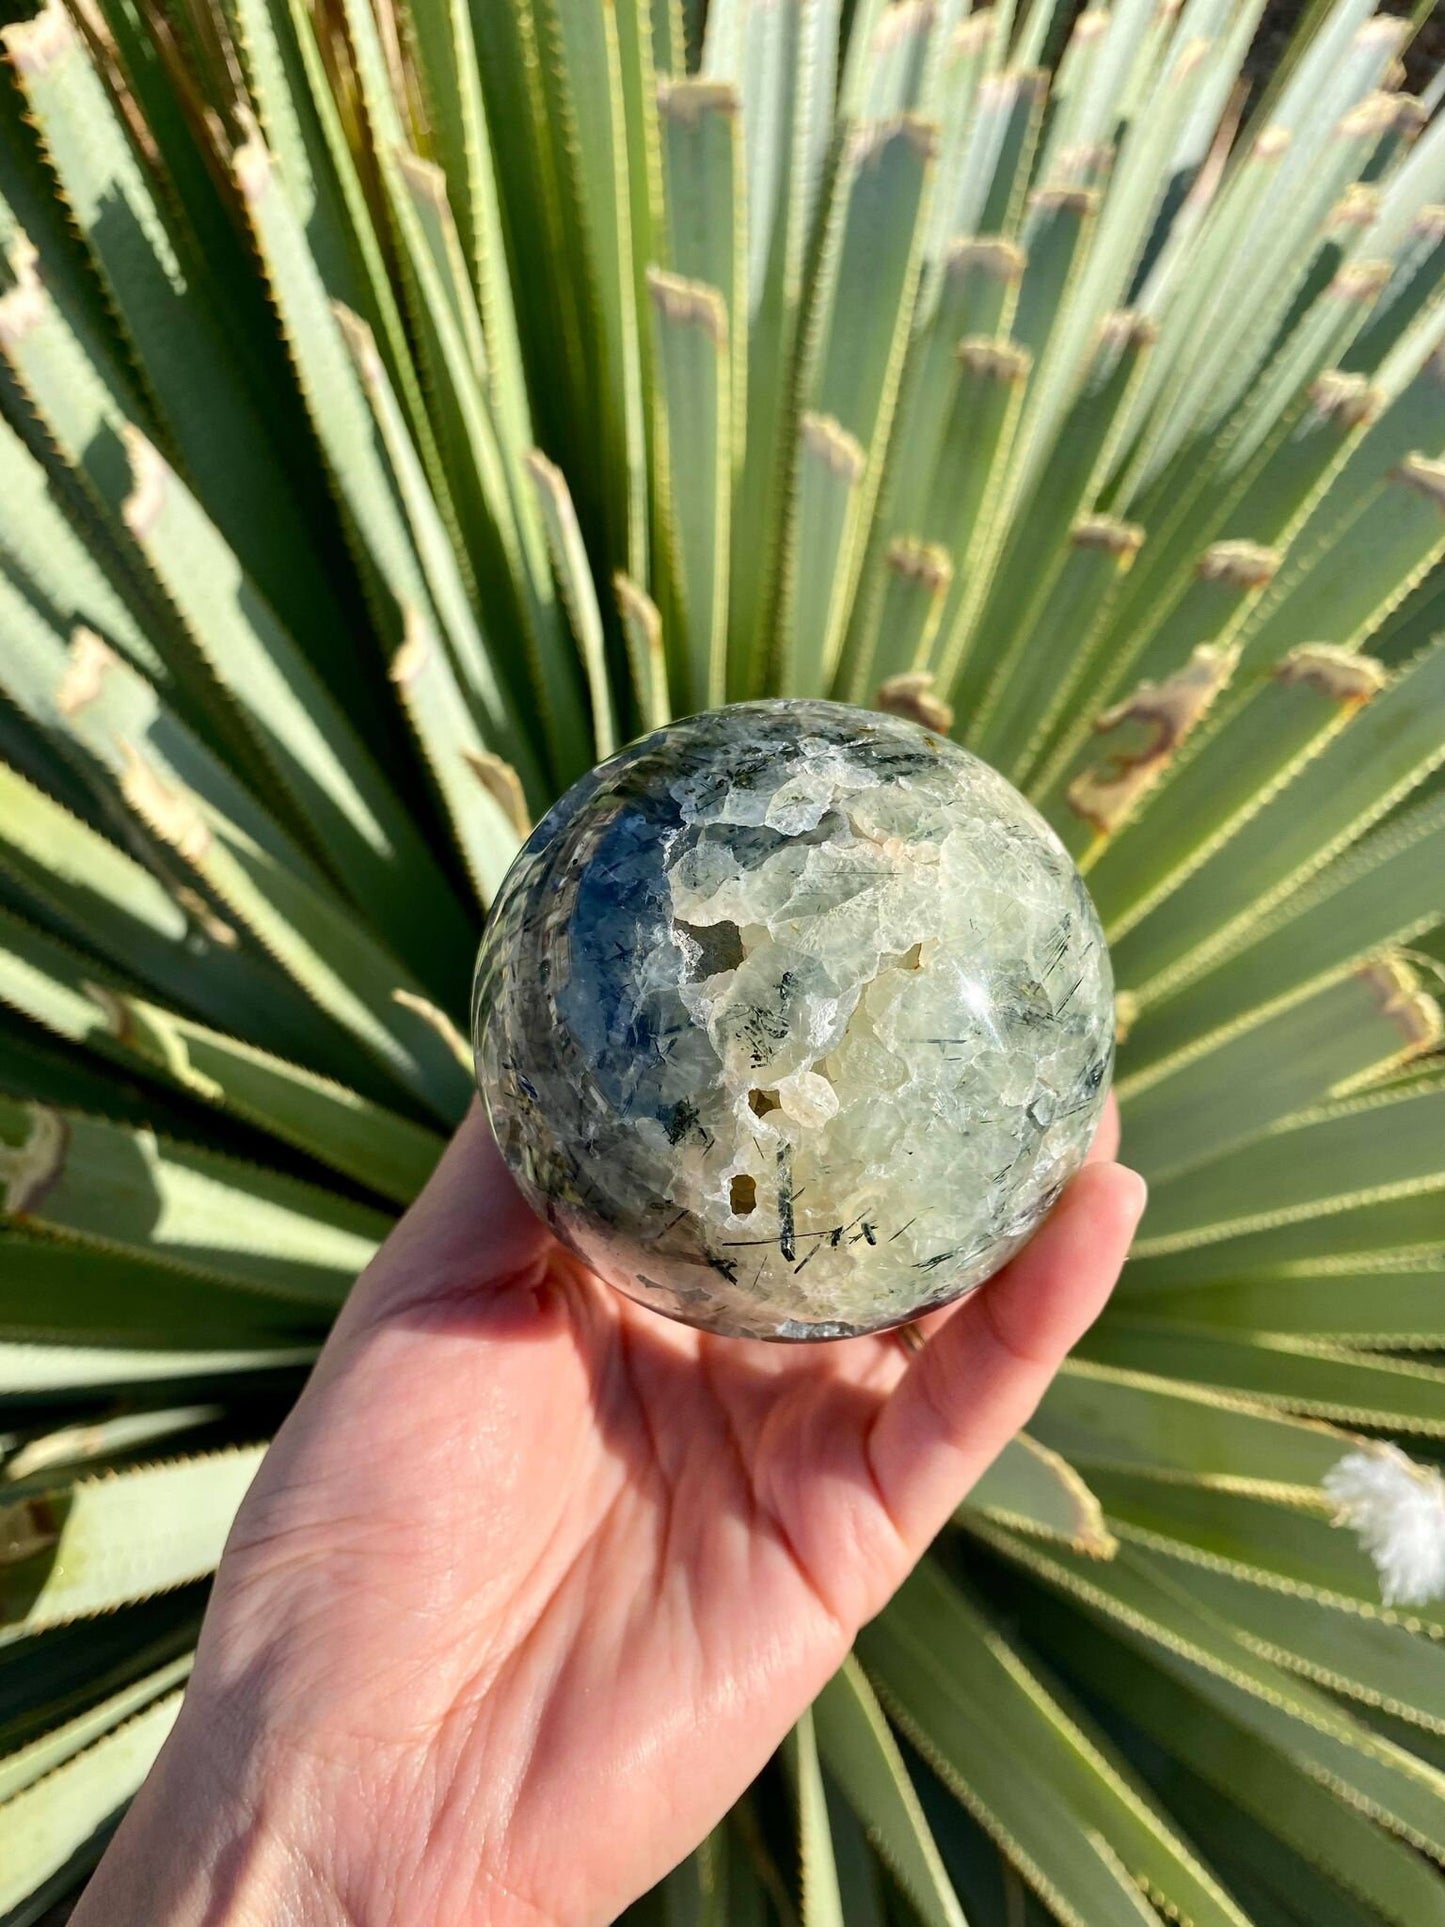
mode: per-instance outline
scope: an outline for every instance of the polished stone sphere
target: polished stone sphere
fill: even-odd
[[[947,1302],[985,1280],[1031,1235],[1083,1158],[1106,1097],[1113,1047],[1112,978],[1101,928],[1079,875],[1052,830],[1002,776],[954,743],[909,721],[829,702],[742,703],[681,721],[637,741],[577,783],[537,826],[504,882],[484,932],[472,1001],[477,1075],[499,1146],[526,1195],[560,1238],[606,1281],[655,1310],[715,1332],[779,1339],[836,1338],[886,1328]]]

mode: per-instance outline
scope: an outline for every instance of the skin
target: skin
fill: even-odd
[[[601,1926],[681,1860],[742,1792],[992,1459],[1032,1412],[1066,1352],[1102,1310],[1144,1204],[1143,1180],[1112,1161],[1118,1128],[1112,1100],[1093,1153],[1035,1239],[983,1291],[926,1321],[928,1344],[913,1357],[892,1336],[787,1347],[711,1337],[663,1320],[607,1289],[556,1244],[521,1201],[475,1108],[417,1202],[363,1276],[239,1514],[217,1577],[193,1679],[174,1732],[73,1917],[73,1927],[333,1927]]]

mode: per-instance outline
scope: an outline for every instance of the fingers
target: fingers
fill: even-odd
[[[551,1235],[527,1205],[503,1161],[480,1103],[475,1098],[427,1183],[356,1286],[346,1310],[347,1320],[376,1318],[429,1295],[450,1295],[471,1285],[483,1290],[489,1281],[530,1274]]]
[[[1080,1172],[1040,1231],[1006,1268],[961,1305],[915,1358],[871,1427],[868,1455],[879,1494],[906,1545],[918,1552],[931,1539],[990,1462],[1031,1414],[1067,1352],[1100,1313],[1115,1282],[1145,1203],[1146,1187],[1139,1175],[1115,1163],[1090,1163]]]
[[[1112,1162],[1117,1156],[1120,1139],[1120,1120],[1117,1098],[1111,1089],[1108,1095],[1094,1138],[1085,1156],[1085,1162]]]

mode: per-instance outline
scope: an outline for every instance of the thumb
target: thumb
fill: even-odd
[[[475,1098],[425,1186],[358,1281],[342,1315],[343,1326],[388,1318],[423,1302],[466,1294],[481,1295],[503,1283],[531,1283],[552,1244],[551,1233],[530,1208],[507,1169],[479,1100]]]

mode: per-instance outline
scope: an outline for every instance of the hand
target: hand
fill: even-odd
[[[239,1514],[215,1584],[195,1672],[176,1731],[74,1916],[74,1927],[354,1923],[356,1927],[581,1927],[608,1922],[701,1839],[746,1786],[987,1465],[1029,1416],[1067,1350],[1103,1308],[1143,1205],[1143,1181],[1111,1162],[1118,1127],[1112,1103],[1093,1156],[1031,1244],[981,1292],[926,1321],[928,1344],[911,1360],[892,1336],[806,1347],[717,1339],[665,1321],[602,1286],[552,1240],[519,1199],[475,1107],[417,1203],[362,1278]]]

